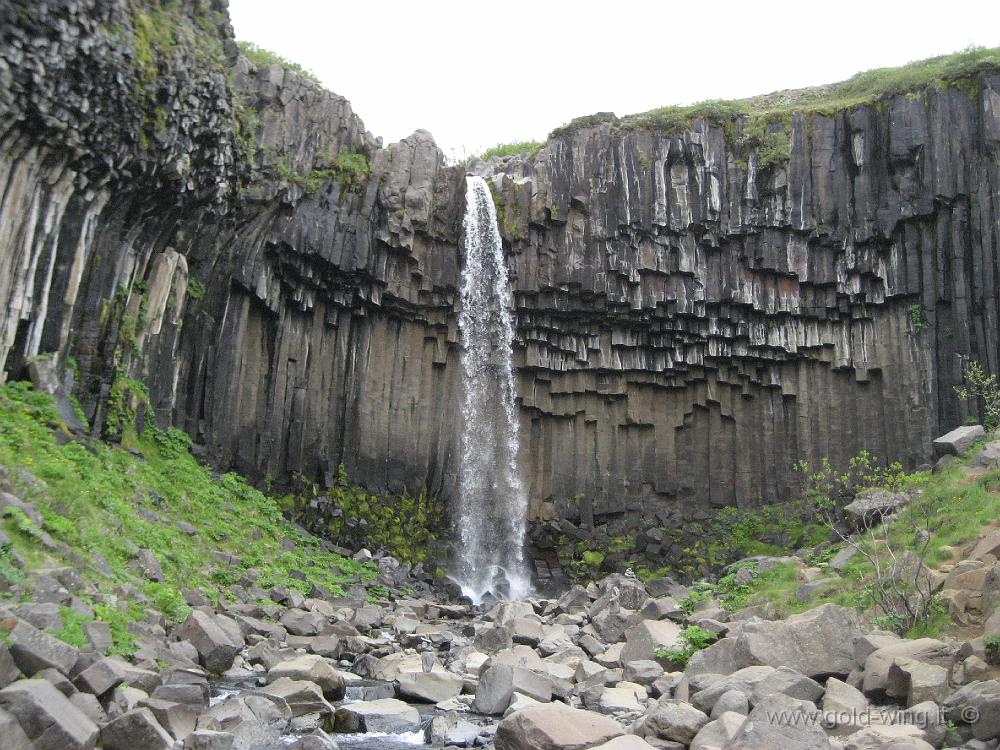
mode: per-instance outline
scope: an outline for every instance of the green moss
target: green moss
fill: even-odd
[[[176,431],[160,432],[150,427],[136,440],[143,457],[98,441],[58,444],[49,425],[57,413],[50,398],[21,383],[0,384],[0,465],[24,469],[39,480],[18,488],[19,495],[39,508],[45,520],[41,529],[22,513],[11,512],[3,524],[12,544],[0,552],[0,573],[18,581],[24,573],[13,563],[14,552],[24,560],[26,568],[71,565],[101,593],[110,593],[119,584],[129,582],[141,589],[150,603],[131,602],[119,609],[106,603],[93,605],[97,618],[110,624],[117,654],[134,650],[134,642],[128,631],[129,622],[144,618],[143,606],[152,606],[172,620],[182,619],[187,612],[180,590],[194,587],[214,596],[254,568],[263,587],[283,582],[307,593],[316,584],[339,596],[358,573],[369,579],[375,575],[372,567],[322,550],[317,539],[306,536],[282,517],[277,501],[256,490],[235,473],[216,478],[187,451],[187,437]],[[160,563],[165,579],[156,583],[143,580],[130,566],[136,547],[149,550]],[[43,531],[69,548],[71,559],[43,544]],[[97,554],[111,568],[109,577],[96,562]],[[218,560],[216,551],[233,555],[234,562]],[[295,541],[290,550],[281,545],[286,538]],[[66,638],[76,638],[68,622]]]
[[[298,173],[283,163],[279,163],[276,168],[276,173],[279,178],[300,187],[306,195],[313,195],[329,180],[336,178],[340,181],[341,194],[346,191],[359,192],[367,183],[371,175],[371,164],[367,155],[345,146],[331,161],[322,157],[318,161],[320,165],[308,173]]]
[[[250,41],[239,41],[238,45],[241,54],[251,61],[256,67],[264,67],[274,64],[291,71],[322,87],[322,83],[316,74],[300,65],[273,52],[260,47]]]
[[[150,402],[148,390],[142,382],[126,376],[120,369],[116,374],[109,391],[104,431],[106,437],[117,440],[128,447],[137,447],[138,437],[136,430],[136,421],[139,410]]]

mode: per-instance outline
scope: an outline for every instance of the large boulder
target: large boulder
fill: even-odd
[[[693,739],[690,744],[689,750],[718,750],[726,746],[729,741],[738,733],[746,720],[746,716],[738,713],[730,712],[725,712],[704,726]]]
[[[280,677],[261,689],[262,693],[283,699],[292,711],[293,716],[299,716],[307,714],[316,714],[325,715],[333,713],[334,708],[325,698],[322,690],[316,683],[305,680],[294,680],[287,677]]]
[[[341,700],[346,694],[346,683],[343,673],[337,670],[326,660],[318,655],[306,654],[277,664],[268,671],[268,681],[274,681],[283,677],[295,680],[304,680],[314,683],[320,687],[325,698],[332,701]]]
[[[942,707],[947,719],[958,724],[967,725],[975,739],[982,741],[1000,738],[1000,681],[996,679],[974,683],[964,686],[944,700]]]
[[[39,679],[23,679],[0,690],[0,707],[15,717],[24,733],[33,744],[33,750],[93,750],[98,736],[98,727],[91,719],[72,703],[50,681]]]
[[[5,750],[32,750],[32,745],[31,741],[27,736],[14,715],[0,708],[0,737],[3,741],[3,746]]]
[[[954,657],[954,650],[942,641],[929,638],[922,638],[913,640],[902,640],[891,642],[868,655],[864,662],[862,690],[868,698],[881,698],[885,694],[889,684],[889,674],[892,664],[898,660],[912,660],[946,668],[950,667]]]
[[[56,669],[66,676],[70,674],[79,656],[77,649],[54,637],[36,628],[26,621],[18,618],[11,617],[0,620],[0,633],[5,633],[4,641],[14,662],[21,672],[27,675],[32,675],[45,669],[51,668]]]
[[[573,708],[561,703],[549,703],[529,706],[504,718],[498,728],[495,741],[496,750],[585,750],[607,742],[613,738],[625,734],[624,730],[614,719],[591,712]]]
[[[125,681],[129,673],[130,665],[118,656],[101,658],[79,674],[74,681],[75,686],[80,690],[101,697]]]
[[[448,746],[469,747],[473,746],[480,732],[480,727],[464,719],[455,711],[450,711],[446,714],[435,716],[426,727],[424,734],[425,742],[437,746]]]
[[[281,624],[291,635],[306,636],[318,636],[327,624],[327,618],[315,611],[296,609],[288,609],[279,620]]]
[[[189,641],[197,651],[202,665],[211,672],[222,673],[231,667],[236,655],[245,646],[242,637],[237,638],[231,628],[225,627],[213,616],[196,608],[175,631],[176,637]]]
[[[890,491],[882,489],[871,489],[860,492],[853,501],[843,508],[847,519],[856,529],[868,529],[880,523],[888,516],[900,510],[910,503],[913,496],[908,493]]]
[[[441,672],[415,672],[402,674],[398,682],[398,691],[401,697],[421,702],[432,703],[438,703],[461,694],[464,682],[462,678],[453,674]]]
[[[683,641],[680,635],[681,627],[674,622],[667,620],[658,621],[652,620],[645,620],[630,628],[625,634],[625,643],[620,655],[620,662],[624,664],[634,661],[655,659],[656,651],[662,649],[672,649],[680,647]]]
[[[100,736],[102,749],[109,750],[172,750],[174,743],[173,738],[159,723],[148,708],[140,708],[128,712],[110,722],[101,729]]]
[[[827,604],[781,621],[766,621],[754,617],[744,624],[736,640],[733,658],[739,667],[755,665],[786,666],[814,679],[836,676],[844,677],[857,667],[854,657],[852,642],[859,629],[859,621],[855,612],[832,604]]]
[[[940,702],[949,694],[949,670],[944,667],[911,659],[898,658],[891,663],[887,677],[886,694],[890,697],[903,699],[907,708],[927,701]]]
[[[922,736],[923,731],[918,725],[890,725],[888,726],[867,726],[848,736],[844,740],[844,750],[934,750],[934,746],[925,741]]]
[[[675,741],[687,745],[709,721],[709,717],[703,712],[683,701],[672,699],[660,699],[643,721],[643,726],[646,733],[652,734],[661,739]]]
[[[477,712],[487,714],[502,714],[508,707],[515,692],[525,695],[537,701],[546,702],[552,700],[553,680],[545,675],[539,674],[523,667],[506,664],[492,665],[482,673],[477,687],[473,708]]]
[[[735,735],[726,746],[726,750],[777,750],[786,748],[798,750],[830,750],[830,742],[820,723],[815,705],[780,695],[774,695],[765,699],[755,707]]]
[[[773,675],[776,671],[774,667],[763,665],[742,668],[730,675],[718,676],[709,687],[699,691],[693,695],[692,702],[695,706],[706,713],[710,713],[721,696],[731,691],[735,691],[744,695],[749,701],[757,685]]]
[[[351,732],[402,733],[414,731],[420,728],[421,722],[420,716],[416,709],[397,699],[389,698],[373,701],[347,704],[336,709],[335,727],[338,732]]]
[[[936,456],[951,455],[960,455],[970,448],[977,439],[985,434],[984,426],[980,425],[965,425],[956,428],[945,434],[933,440],[933,447]]]

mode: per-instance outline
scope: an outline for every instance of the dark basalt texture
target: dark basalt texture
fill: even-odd
[[[154,48],[152,82],[136,15],[145,5],[118,0],[66,0],[44,4],[0,3],[0,362],[18,376],[29,358],[47,352],[79,366],[78,396],[99,430],[116,376],[146,381],[156,421],[187,430],[214,464],[284,484],[295,472],[328,483],[342,462],[351,478],[375,490],[451,492],[457,464],[458,386],[456,312],[465,167],[450,167],[426,131],[386,147],[366,132],[347,101],[276,65],[257,68],[237,54],[223,5],[191,1],[180,11],[171,49]],[[796,490],[795,460],[828,457],[838,465],[863,448],[911,467],[929,459],[930,439],[968,416],[952,389],[970,358],[996,371],[1000,216],[1000,75],[983,75],[968,86],[935,88],[842,112],[791,118],[789,161],[762,170],[738,151],[741,124],[721,129],[700,121],[678,136],[616,131],[610,122],[556,136],[536,156],[472,163],[495,187],[514,283],[523,468],[535,517],[660,516],[789,498]],[[360,183],[328,168],[345,148],[369,156],[372,176]],[[205,59],[204,40],[213,39],[218,51]]]

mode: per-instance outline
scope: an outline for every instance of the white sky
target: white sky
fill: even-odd
[[[1000,46],[1000,1],[951,0],[947,3],[839,0],[823,2],[728,2],[612,0],[598,3],[587,0],[404,1],[396,0],[230,0],[230,10],[238,39],[251,41],[312,69],[329,89],[348,98],[368,129],[389,144],[421,128],[429,130],[445,153],[459,158],[503,141],[543,140],[550,130],[579,115],[608,110],[623,115],[662,106],[718,98],[734,98],[842,80],[861,70],[899,64],[976,45]]]

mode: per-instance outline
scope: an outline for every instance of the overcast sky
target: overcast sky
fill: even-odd
[[[841,80],[861,70],[899,64],[976,45],[1000,46],[1000,3],[990,0],[939,3],[839,0],[835,2],[688,2],[620,0],[562,2],[510,0],[452,2],[299,0],[229,0],[237,38],[254,42],[312,69],[329,89],[348,98],[371,132],[392,143],[420,128],[429,130],[446,153],[454,157],[477,153],[501,141],[543,140],[550,130],[574,117],[599,111],[629,114],[668,104],[685,104],[707,99],[734,98]]]

